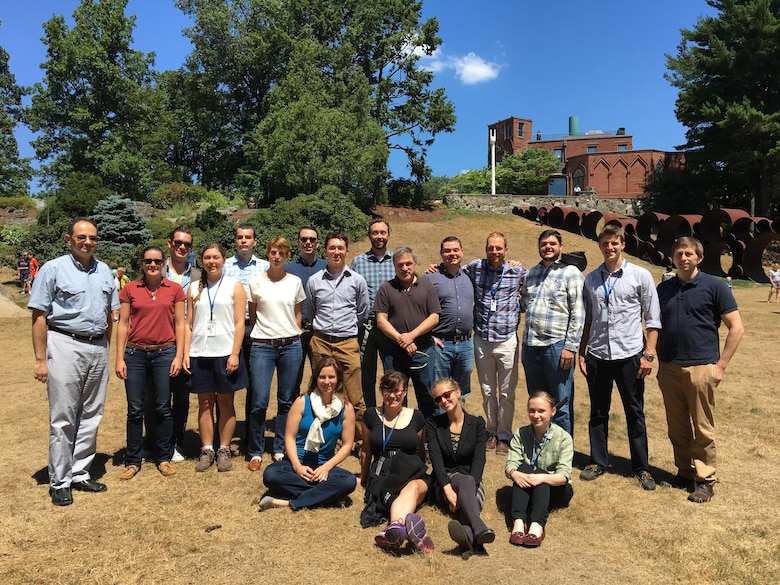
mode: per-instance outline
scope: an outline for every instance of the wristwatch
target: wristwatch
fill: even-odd
[[[654,355],[656,354],[643,354],[643,356],[642,356],[646,361],[653,362],[656,356]]]

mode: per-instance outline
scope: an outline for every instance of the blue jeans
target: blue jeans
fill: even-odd
[[[461,389],[461,398],[464,399],[471,394],[471,376],[474,365],[474,352],[473,339],[457,342],[441,340],[445,347],[441,348],[434,344],[435,359],[434,364],[435,380],[448,377],[457,381]]]
[[[570,369],[566,370],[560,368],[561,353],[564,348],[564,341],[562,340],[554,344],[547,346],[529,346],[524,344],[521,351],[522,361],[525,373],[527,389],[529,394],[535,391],[544,390],[551,394],[556,401],[556,414],[553,421],[564,429],[573,437],[574,425],[573,400],[574,390],[574,364]]]
[[[385,372],[392,370],[404,373],[412,382],[415,392],[418,408],[427,420],[431,418],[436,410],[436,406],[430,393],[430,389],[436,379],[435,366],[435,355],[431,346],[420,349],[411,356],[403,349],[394,344],[389,344],[389,351],[384,360],[384,368]]]
[[[293,402],[298,395],[298,389],[296,385],[298,369],[303,358],[301,342],[297,341],[285,346],[273,346],[256,342],[252,344],[250,370],[252,391],[249,424],[249,457],[261,456],[264,451],[266,420],[266,413],[269,403],[272,378],[275,370],[277,374],[277,405],[276,428],[273,446],[273,453],[285,453],[284,437],[287,415]]]
[[[356,489],[356,475],[336,466],[329,471],[327,481],[317,483],[310,483],[301,478],[293,469],[289,460],[285,457],[282,461],[273,463],[264,470],[263,477],[263,482],[273,495],[279,495],[285,498],[290,498],[290,506],[292,510],[335,502],[344,498]]]
[[[127,422],[127,440],[126,465],[141,465],[141,456],[143,444],[143,430],[145,403],[148,390],[155,418],[155,445],[157,453],[157,462],[170,461],[173,453],[173,420],[171,408],[171,396],[172,380],[170,376],[170,366],[176,354],[176,345],[164,349],[148,351],[130,347],[125,348],[124,356],[127,372],[125,383],[128,407]]]

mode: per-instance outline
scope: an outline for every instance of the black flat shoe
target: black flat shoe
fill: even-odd
[[[88,479],[83,481],[71,484],[72,489],[79,491],[90,492],[95,493],[104,492],[107,490],[107,486],[104,484],[96,481],[92,479]]]
[[[491,543],[495,541],[496,535],[492,529],[488,528],[475,536],[475,542],[480,545]]]
[[[52,504],[56,506],[67,506],[72,504],[73,500],[70,486],[56,489],[52,488],[49,490],[51,498]]]

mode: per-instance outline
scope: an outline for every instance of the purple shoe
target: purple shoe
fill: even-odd
[[[405,522],[407,537],[410,543],[414,545],[418,553],[430,553],[434,548],[434,544],[431,538],[427,535],[425,523],[421,517],[415,513],[411,513],[406,516]]]
[[[378,546],[384,549],[400,549],[407,537],[407,531],[403,524],[399,522],[392,522],[387,525],[385,529],[375,536],[375,541]]]

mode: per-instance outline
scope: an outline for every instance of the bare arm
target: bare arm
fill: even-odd
[[[581,372],[584,376],[587,376],[587,371],[585,362],[585,358],[587,350],[587,342],[589,335],[590,325],[586,323],[583,327],[582,335],[579,347],[579,368]]]
[[[353,406],[347,401],[345,408],[342,424],[342,431],[341,435],[342,443],[338,451],[335,452],[333,457],[315,470],[313,476],[314,481],[325,481],[328,477],[328,472],[342,462],[348,457],[352,450],[354,442],[355,428],[355,415]]]
[[[127,380],[127,370],[124,355],[129,328],[130,314],[130,303],[126,302],[122,302],[120,306],[119,315],[119,321],[117,327],[117,342],[115,368],[116,375],[123,380]]]
[[[239,354],[242,350],[245,328],[246,294],[241,283],[236,281],[234,291],[234,301],[233,305],[234,313],[234,337],[231,355],[228,357],[226,370],[228,374],[235,372],[239,365]]]
[[[46,383],[48,375],[48,369],[46,360],[47,350],[47,328],[46,313],[37,309],[32,309],[32,337],[35,359],[34,374],[34,378],[42,383]]]
[[[646,342],[644,351],[642,356],[640,359],[640,366],[637,374],[637,378],[643,378],[651,374],[653,366],[653,362],[649,361],[644,358],[644,354],[655,355],[659,332],[658,329],[648,328],[646,332]]]
[[[716,364],[716,368],[717,384],[721,381],[726,368],[737,349],[744,334],[744,328],[739,311],[734,311],[721,315],[722,320],[728,329],[728,332],[720,359]]]
[[[182,366],[183,358],[185,330],[186,326],[185,317],[185,301],[182,300],[175,303],[174,308],[174,328],[176,349],[176,353],[169,372],[171,377],[175,377],[180,373]]]
[[[362,428],[362,435],[363,439],[360,453],[361,469],[359,481],[360,485],[365,488],[367,484],[370,466],[371,464],[370,431],[365,423],[361,422]]]

